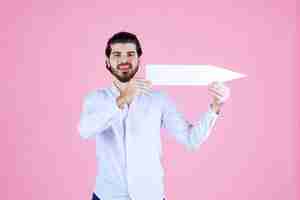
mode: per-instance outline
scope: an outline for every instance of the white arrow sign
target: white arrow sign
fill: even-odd
[[[215,81],[222,82],[229,81],[235,79],[241,78],[246,76],[246,75],[231,71],[223,68],[210,65],[169,65],[161,64],[163,65],[155,64],[147,64],[146,67],[146,79],[151,81],[153,85],[207,85]]]

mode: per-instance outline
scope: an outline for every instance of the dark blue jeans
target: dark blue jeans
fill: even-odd
[[[92,200],[100,200],[100,198],[94,193],[93,192]],[[165,200],[165,199],[166,198],[162,199]]]
[[[92,199],[93,200],[100,200],[100,198],[98,198],[98,196],[94,193],[93,192]]]

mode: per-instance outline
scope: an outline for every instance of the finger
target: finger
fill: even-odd
[[[224,93],[224,92],[219,90],[213,89],[209,89],[209,92],[211,92],[215,93],[219,95],[222,95],[223,97]]]
[[[223,98],[227,99],[230,95],[230,91],[227,87],[225,90],[210,90],[210,91],[218,94],[219,95],[223,96]]]
[[[151,81],[143,79],[136,79],[136,82],[151,83]]]
[[[152,91],[151,88],[146,87],[142,87],[138,89],[140,89],[140,90],[149,92]]]
[[[229,88],[223,84],[220,84],[218,87],[220,90],[225,92],[229,90]]]
[[[149,87],[138,87],[138,89],[142,90],[146,90],[151,91],[151,88]]]
[[[209,94],[218,96],[222,97],[223,95],[215,92],[213,91],[209,91]]]
[[[227,91],[230,89],[228,87],[224,85],[219,85],[221,86],[213,87],[210,89],[214,89],[226,92]]]
[[[227,100],[228,96],[224,95],[220,95],[212,92],[210,92],[210,94],[217,102],[222,103],[223,103]]]
[[[224,91],[228,88],[226,86],[222,85],[211,85],[213,86],[209,87],[209,89],[216,90]]]
[[[140,81],[136,82],[136,85],[143,87],[151,87],[152,85],[150,82],[146,81]]]
[[[215,81],[211,83],[211,86],[215,88],[219,86],[217,85],[219,85],[217,81]]]
[[[218,91],[212,90],[210,90],[209,93],[214,94],[221,96],[226,96],[226,94]]]
[[[217,86],[213,84],[214,85],[211,85],[207,88],[210,90],[218,90],[218,87]]]
[[[217,88],[223,89],[227,88],[224,83],[220,82],[213,82],[211,86],[213,88],[219,89]]]
[[[136,84],[141,85],[148,85],[149,86],[153,84],[149,81],[136,81]]]
[[[214,81],[209,84],[209,85],[213,86],[217,84],[217,83],[218,82]]]
[[[214,91],[218,93],[225,93],[226,91],[220,88],[208,88],[209,91]]]
[[[149,82],[137,82],[136,85],[139,86],[146,87],[150,87],[153,85]]]
[[[216,98],[221,100],[222,98],[223,100],[223,96],[213,92],[211,92],[210,95]]]
[[[139,92],[144,94],[148,94],[146,95],[150,94],[151,90],[147,88],[139,88]]]

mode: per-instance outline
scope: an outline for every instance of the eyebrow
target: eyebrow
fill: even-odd
[[[121,54],[121,52],[117,51],[113,51],[112,54]],[[137,52],[133,51],[129,51],[126,53],[131,54],[133,53],[134,54]]]

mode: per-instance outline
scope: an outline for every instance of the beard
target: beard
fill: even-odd
[[[134,70],[131,63],[124,63],[117,65],[117,67],[116,69],[111,66],[109,62],[109,65],[107,62],[106,67],[110,72],[111,74],[117,78],[120,82],[124,83],[128,82],[134,77],[137,72],[139,68],[139,62],[136,68]],[[127,71],[122,71],[118,69],[120,69],[119,65],[127,65],[129,66],[129,70]]]

